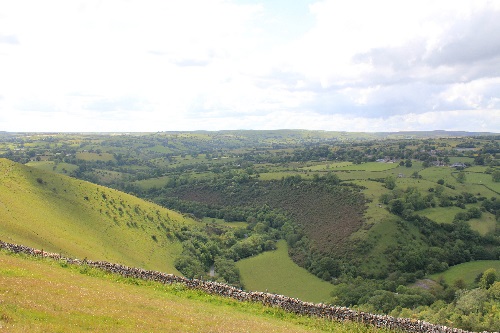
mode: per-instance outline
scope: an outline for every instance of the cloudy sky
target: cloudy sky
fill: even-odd
[[[84,1],[62,0],[0,0],[0,131],[149,131],[247,129],[279,129],[284,128],[359,131],[433,130],[439,129],[500,132],[500,1],[422,0],[181,0],[120,0]]]

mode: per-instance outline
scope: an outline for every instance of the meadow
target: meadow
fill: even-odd
[[[468,287],[472,287],[477,276],[481,273],[490,268],[494,268],[498,272],[500,272],[500,260],[480,260],[476,261],[464,263],[454,266],[443,272],[434,274],[429,277],[436,281],[443,278],[446,283],[450,285],[461,279],[465,282]]]
[[[61,162],[63,163],[56,163],[52,161],[33,161],[26,164],[26,165],[34,167],[43,170],[47,171],[51,171],[59,173],[70,173],[78,169],[77,165]]]
[[[266,290],[271,293],[281,294],[307,301],[316,302],[323,302],[327,301],[331,298],[330,294],[334,287],[333,285],[320,279],[296,264],[290,259],[286,242],[282,240],[277,243],[277,250],[273,251],[269,251],[247,259],[242,260],[237,263],[245,289],[250,290]]]

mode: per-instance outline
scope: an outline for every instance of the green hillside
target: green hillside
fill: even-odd
[[[0,238],[4,240],[82,258],[113,261],[129,265],[178,273],[173,264],[174,258],[181,252],[181,245],[172,233],[184,223],[195,223],[177,213],[121,192],[65,176],[21,165],[5,159],[0,160]]]
[[[169,285],[124,278],[116,275],[106,274],[99,270],[62,264],[52,260],[29,258],[23,255],[12,255],[0,250],[0,331],[13,332],[200,332],[357,332],[390,332],[354,323],[341,323],[294,315],[279,309],[266,307],[255,303],[247,303],[221,297],[208,295],[198,291],[189,290],[179,285]]]

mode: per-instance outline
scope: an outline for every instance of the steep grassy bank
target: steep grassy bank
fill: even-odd
[[[61,175],[25,166],[0,158],[0,237],[5,240],[72,256],[97,260],[106,260],[129,265],[178,273],[173,264],[175,258],[181,250],[180,242],[174,237],[174,231],[186,223],[195,223],[177,213],[121,192]]]

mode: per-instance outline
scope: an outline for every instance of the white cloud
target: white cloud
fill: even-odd
[[[0,1],[0,97],[0,128],[8,130],[95,130],[147,130],[261,128],[301,128],[343,130],[430,129],[498,130],[498,123],[486,120],[487,114],[497,114],[499,109],[500,73],[500,2],[484,1],[403,1],[391,0],[317,1],[308,6],[295,4],[284,11],[280,1],[258,2],[233,0],[141,1],[93,1],[34,0]],[[447,112],[453,113],[456,122],[444,122]],[[474,121],[464,121],[469,116],[474,116]]]

